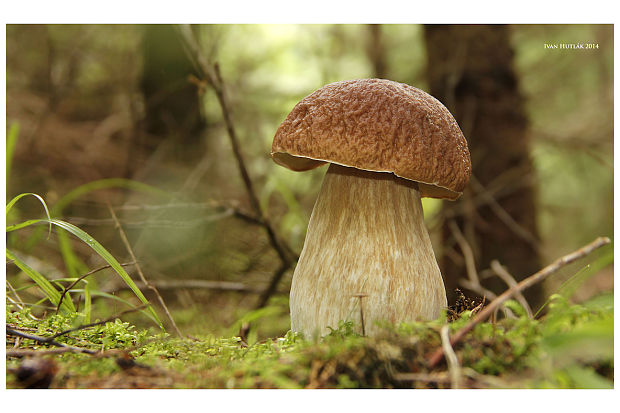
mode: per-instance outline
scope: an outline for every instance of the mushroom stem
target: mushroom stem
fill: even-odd
[[[436,319],[447,304],[444,285],[425,224],[417,183],[397,177],[391,173],[371,172],[330,164],[311,216],[303,249],[293,277],[290,300],[292,329],[310,337],[329,333],[328,326],[335,328],[341,320],[352,321],[361,326],[359,294],[364,294],[363,316],[367,335],[374,335],[378,330],[375,321],[397,322]]]

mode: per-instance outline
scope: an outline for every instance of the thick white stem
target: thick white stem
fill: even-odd
[[[417,184],[390,174],[363,171],[331,164],[326,175],[311,216],[303,249],[293,277],[290,300],[292,330],[304,333],[308,337],[329,333],[328,327],[337,327],[340,320],[352,320],[361,328],[362,314],[366,334],[372,335],[379,331],[374,322],[383,321],[394,323],[405,321],[436,319],[447,304],[444,285],[423,219],[423,213]]]

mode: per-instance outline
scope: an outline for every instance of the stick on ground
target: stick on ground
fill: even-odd
[[[148,282],[148,281],[144,275],[127,237],[111,205],[108,202],[108,208],[112,217],[114,220],[122,241],[136,266],[136,269],[142,281],[156,296],[172,325],[179,337],[183,338],[183,335],[176,324],[163,299],[156,287]]]
[[[558,259],[551,264],[525,279],[507,290],[495,299],[481,311],[466,325],[452,336],[450,342],[451,348],[457,343],[478,324],[487,318],[503,303],[515,294],[524,290],[540,282],[563,267],[590,254],[595,250],[611,242],[609,238],[605,237],[600,237],[589,244],[573,252]],[[428,364],[432,369],[444,356],[443,348],[439,348],[428,357]]]

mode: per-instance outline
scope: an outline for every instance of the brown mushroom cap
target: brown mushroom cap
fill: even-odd
[[[471,166],[467,143],[457,123],[448,110],[439,101],[423,91],[409,85],[381,79],[361,79],[331,83],[317,90],[300,101],[278,128],[273,142],[271,154],[275,162],[295,171],[309,170],[328,162],[370,171],[391,172],[400,177],[418,182],[421,196],[455,200],[460,196],[470,176]]]

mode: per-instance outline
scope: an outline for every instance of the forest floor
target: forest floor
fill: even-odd
[[[508,317],[480,323],[452,348],[446,339],[471,321],[483,305],[466,300],[447,314],[448,322],[437,321],[384,327],[384,333],[376,337],[362,337],[351,323],[345,323],[320,340],[308,341],[289,331],[285,336],[248,343],[241,337],[194,337],[181,339],[137,328],[119,319],[81,329],[79,315],[54,315],[42,320],[33,320],[28,310],[7,313],[7,388],[379,388],[613,388],[613,294],[604,294],[580,304],[572,304],[559,294],[551,297],[544,317],[529,317],[517,301],[507,301]],[[439,348],[447,355],[434,364],[429,360]]]

